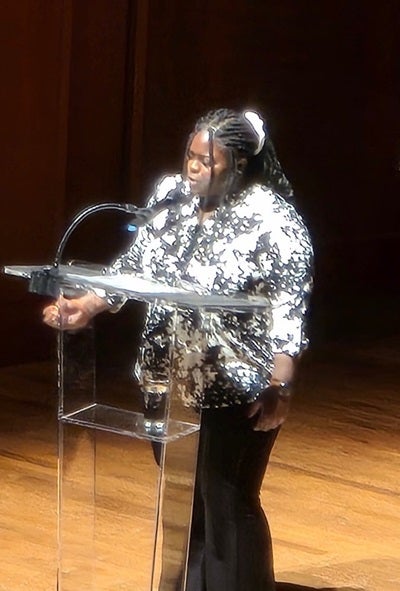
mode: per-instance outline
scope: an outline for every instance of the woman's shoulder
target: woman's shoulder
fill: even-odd
[[[182,181],[182,175],[178,174],[166,174],[158,179],[155,183],[153,190],[149,197],[148,197],[146,205],[148,206],[152,206],[159,201],[163,200],[167,196],[169,192],[174,190]]]
[[[254,206],[259,207],[262,209],[269,209],[275,212],[287,212],[287,213],[301,218],[301,214],[299,212],[293,199],[288,197],[284,197],[266,185],[257,184],[249,187],[248,194]]]
[[[270,214],[276,212],[290,210],[295,210],[292,204],[287,201],[281,196],[266,185],[258,184],[253,184],[243,191],[241,202],[243,206],[248,207],[261,214]]]
[[[163,176],[156,182],[155,189],[155,195],[160,195],[162,199],[169,191],[174,190],[181,182],[182,184],[183,179],[181,174],[168,174]]]
[[[293,203],[290,202],[267,186],[259,184],[255,184],[244,191],[243,196],[242,204],[247,210],[258,216],[263,220],[263,224],[272,228],[282,228],[308,231],[302,215],[298,211]]]

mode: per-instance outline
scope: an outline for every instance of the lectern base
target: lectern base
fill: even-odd
[[[58,591],[168,591],[185,590],[184,577],[186,562],[199,431],[195,425],[179,424],[176,429],[187,429],[193,431],[182,438],[174,436],[160,443],[161,464],[157,466],[149,436],[131,428],[135,419],[143,420],[142,415],[95,405],[61,419],[59,425],[59,552]]]

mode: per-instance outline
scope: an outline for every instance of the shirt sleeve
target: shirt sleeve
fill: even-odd
[[[308,231],[301,218],[294,208],[282,200],[275,203],[274,207],[268,218],[269,230],[267,234],[268,238],[268,251],[261,255],[261,264],[269,267],[267,281],[271,306],[272,324],[270,336],[273,354],[284,353],[291,356],[297,355],[307,344],[307,339],[305,333],[305,315],[312,286],[312,269],[313,251]]]
[[[127,251],[116,258],[110,267],[110,273],[116,274],[119,273],[126,273],[143,274],[145,270],[143,267],[143,254],[144,250],[151,242],[155,235],[156,229],[154,224],[151,222],[138,228],[136,236],[133,242]],[[154,192],[147,201],[146,207],[152,207],[158,202],[164,199],[170,191],[176,188],[178,184],[183,178],[179,175],[163,177],[156,187]]]

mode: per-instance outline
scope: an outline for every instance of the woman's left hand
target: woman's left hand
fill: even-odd
[[[271,385],[262,391],[256,401],[250,403],[247,414],[249,418],[255,418],[254,431],[267,431],[279,427],[286,419],[288,415],[290,404],[290,395],[285,392],[283,396],[281,386],[275,385]]]

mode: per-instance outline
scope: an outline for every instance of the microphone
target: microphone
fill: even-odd
[[[174,210],[178,207],[190,202],[193,196],[190,191],[190,187],[187,181],[181,181],[174,188],[169,191],[164,199],[158,202],[153,207],[141,208],[137,209],[134,213],[134,217],[127,227],[128,231],[136,231],[139,226],[145,225],[151,221],[159,213],[165,209]]]

